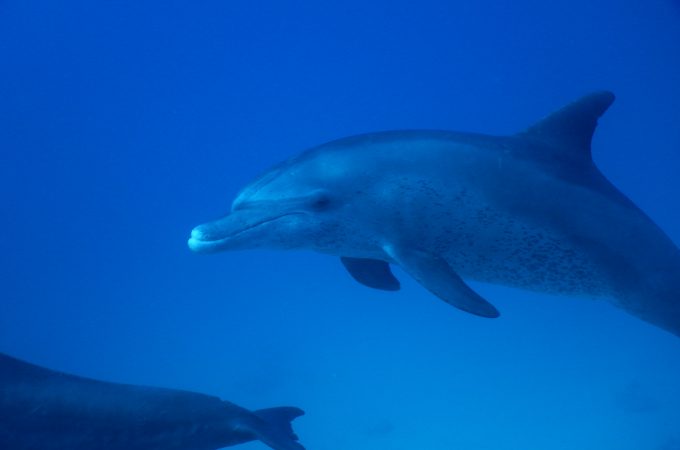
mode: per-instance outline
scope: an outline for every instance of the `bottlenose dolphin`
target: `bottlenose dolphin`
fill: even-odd
[[[231,213],[224,218],[194,228],[187,245],[197,253],[253,248],[308,249],[339,256],[352,277],[366,286],[393,291],[400,287],[388,264],[396,264],[441,299],[462,310],[484,317],[498,317],[498,310],[469,287],[463,278],[551,293],[610,299],[613,303],[640,318],[680,336],[680,251],[661,229],[602,175],[591,158],[591,141],[598,119],[615,99],[611,92],[597,92],[577,100],[516,135],[498,136],[442,131],[390,131],[344,138],[313,148],[275,167],[244,188],[233,202]]]
[[[213,450],[258,439],[275,450],[304,450],[293,431],[290,422],[304,413],[299,408],[285,407],[251,411],[216,397],[185,391],[109,383],[60,373],[27,363],[0,353],[0,450]]]

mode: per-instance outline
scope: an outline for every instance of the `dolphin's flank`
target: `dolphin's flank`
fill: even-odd
[[[304,412],[298,408],[284,407],[252,411],[215,397],[185,391],[108,383],[64,374],[33,365],[0,353],[0,450],[214,450],[258,439],[276,450],[303,450],[289,423]]]
[[[680,336],[680,251],[661,229],[602,175],[591,158],[591,141],[597,122],[615,99],[611,92],[597,92],[577,100],[516,135],[502,136],[427,130],[390,131],[343,138],[317,147],[274,167],[242,190],[233,203],[231,213],[220,220],[195,227],[188,246],[199,253],[256,248],[307,249],[338,256],[352,277],[369,288],[399,290],[399,283],[389,269],[395,263],[438,297],[457,308],[482,317],[498,317],[498,310],[464,282],[465,278],[550,293],[606,299],[642,319]]]

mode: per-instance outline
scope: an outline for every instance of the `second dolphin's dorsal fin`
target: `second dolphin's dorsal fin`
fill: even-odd
[[[294,432],[290,422],[305,413],[301,409],[293,407],[277,407],[254,411],[252,417],[242,417],[237,426],[242,430],[250,433],[255,437],[274,450],[306,450],[298,441],[298,437]]]
[[[613,93],[606,91],[593,93],[583,97],[555,112],[532,126],[519,136],[534,138],[552,147],[557,150],[569,152],[571,158],[585,159],[591,162],[591,141],[599,118],[609,107],[613,102],[615,98]]]

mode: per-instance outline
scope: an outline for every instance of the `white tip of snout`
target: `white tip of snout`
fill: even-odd
[[[192,237],[187,242],[189,249],[195,252],[196,252],[200,251],[201,241],[197,240]]]
[[[198,252],[205,250],[208,244],[204,239],[204,234],[198,228],[194,228],[191,233],[191,237],[189,239],[187,243],[189,248],[193,251]]]
[[[199,240],[203,240],[204,238],[204,233],[201,231],[200,231],[198,227],[197,227],[192,230],[190,240],[192,239]]]

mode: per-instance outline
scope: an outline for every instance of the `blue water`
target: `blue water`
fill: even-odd
[[[671,450],[680,448],[680,339],[605,304],[578,299],[545,296],[480,284],[473,286],[503,312],[499,320],[482,320],[449,307],[397,270],[403,286],[399,294],[369,290],[353,282],[335,258],[306,252],[255,251],[204,256],[191,253],[185,244],[192,226],[223,215],[239,189],[262,170],[308,147],[354,133],[403,128],[438,128],[498,134],[518,132],[548,113],[590,91],[610,88],[618,99],[602,119],[594,140],[594,159],[606,176],[653,218],[676,243],[680,243],[680,5],[677,1],[397,1],[287,2],[217,1],[187,2],[0,0],[0,287],[0,351],[56,369],[105,380],[189,389],[221,396],[249,408],[291,404],[308,411],[294,426],[308,450],[570,449]],[[266,448],[258,442],[241,446],[245,450]]]

